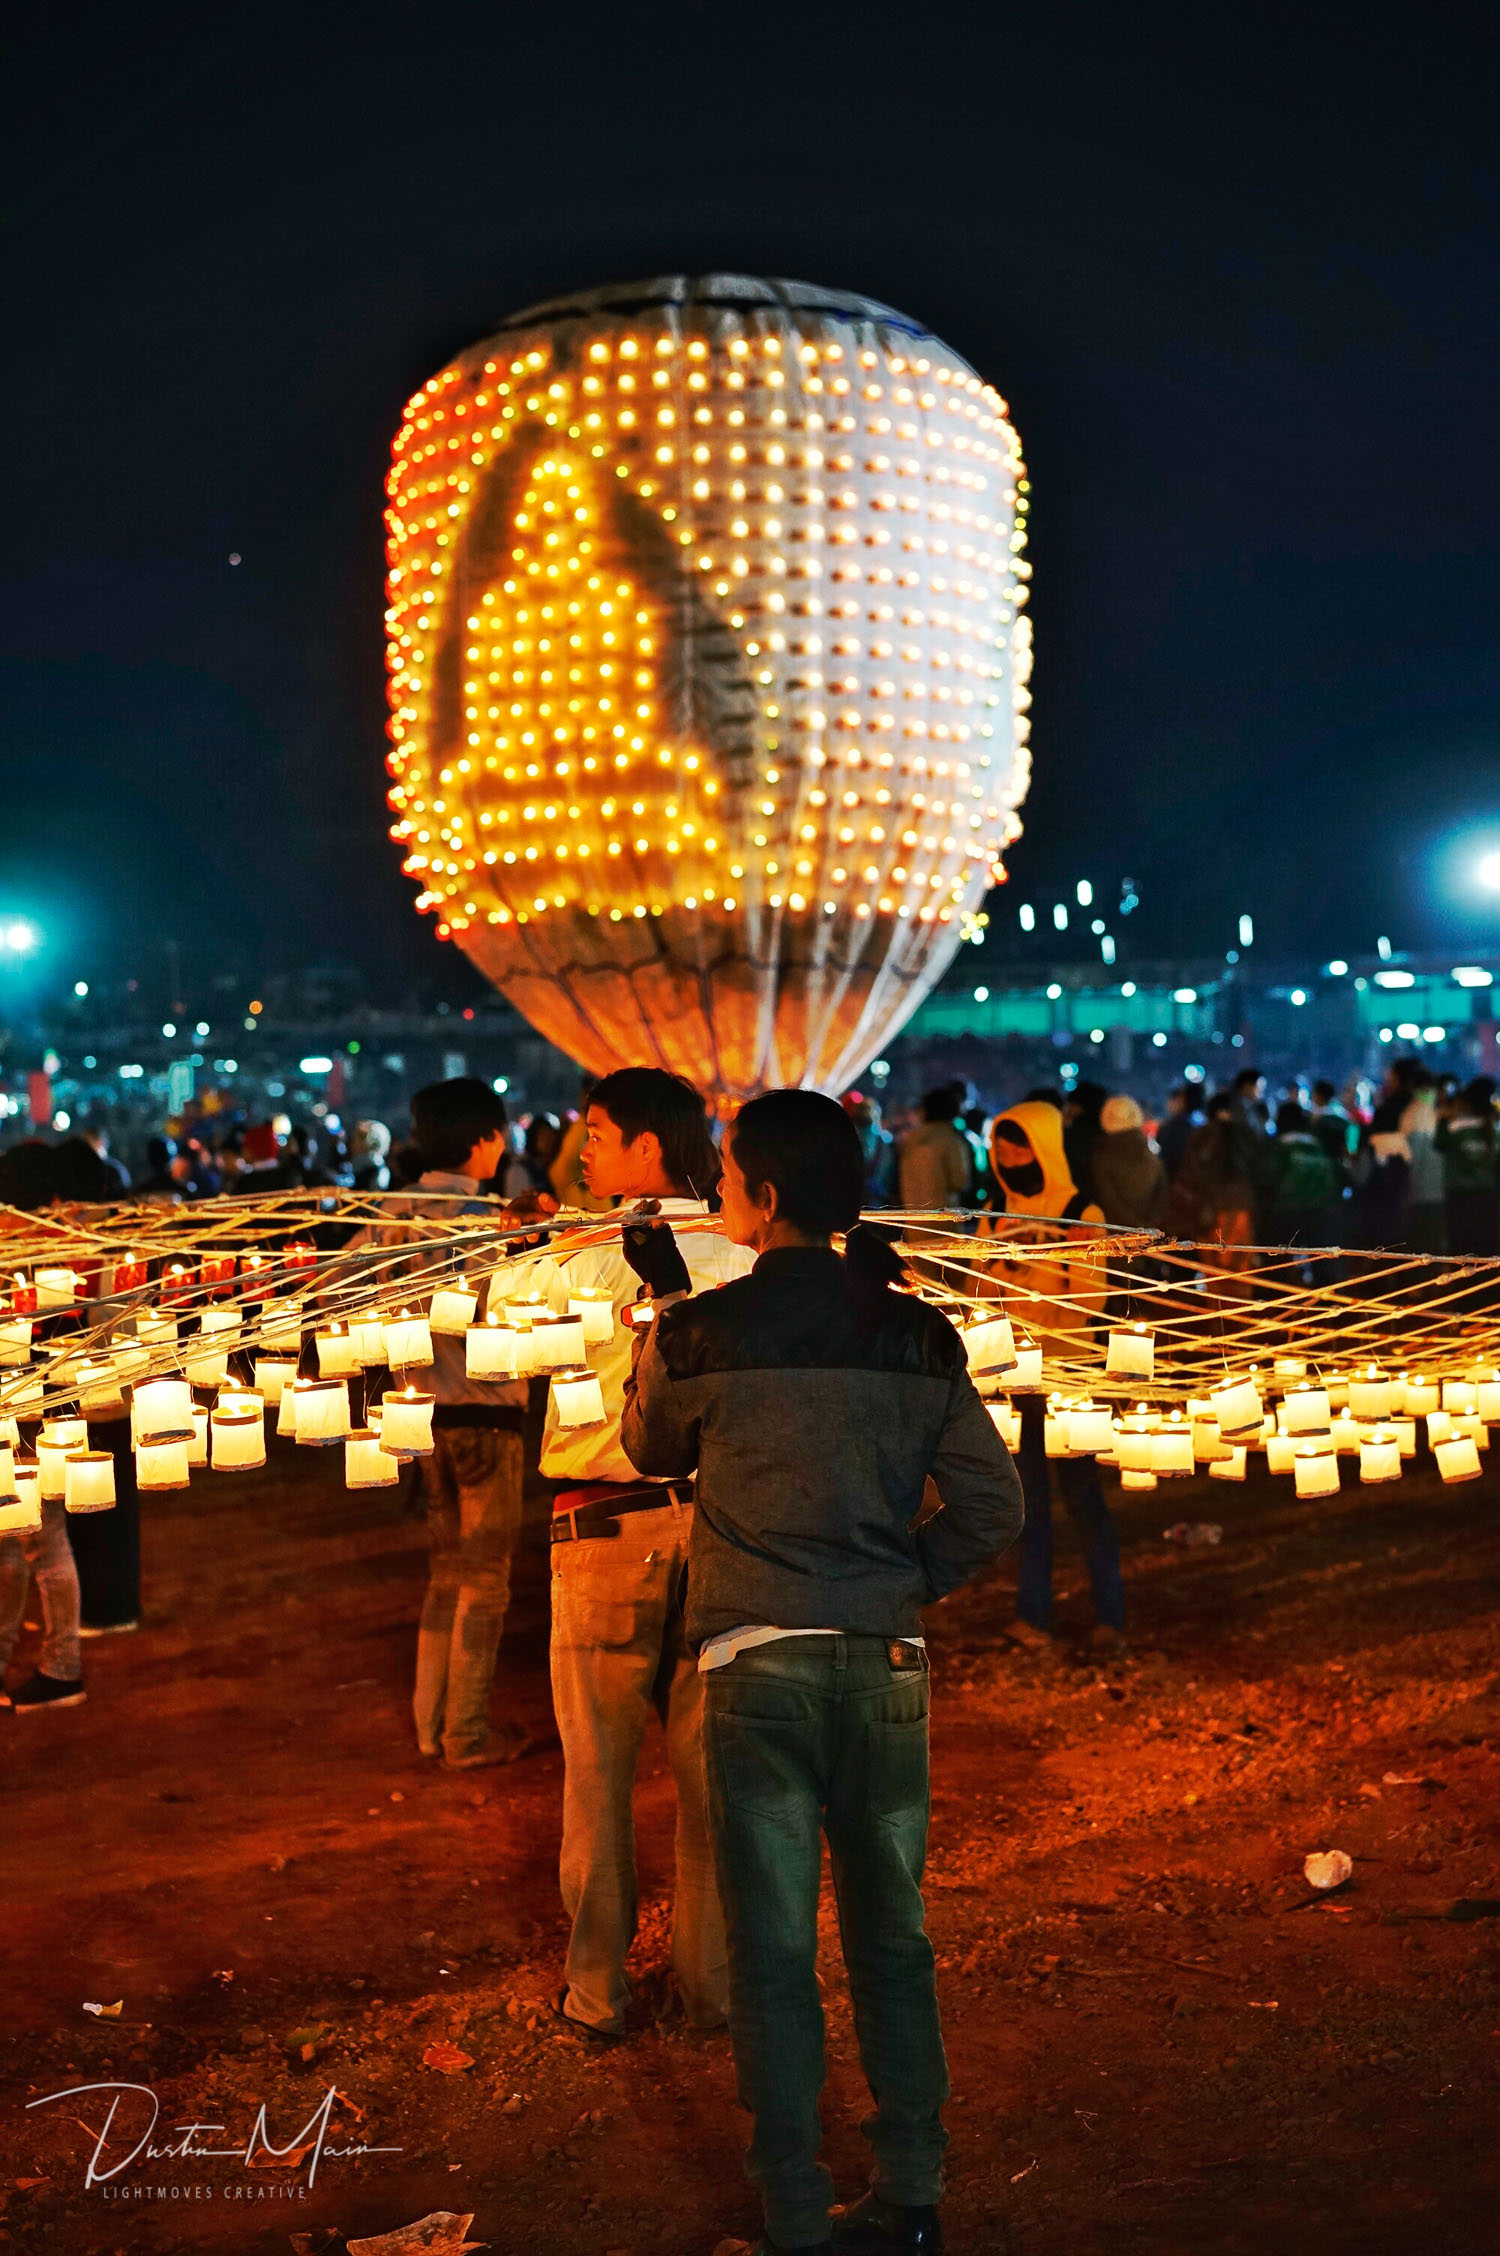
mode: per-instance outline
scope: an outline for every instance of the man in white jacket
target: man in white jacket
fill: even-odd
[[[604,1424],[563,1428],[550,1402],[541,1459],[543,1473],[560,1483],[552,1526],[551,1685],[566,1760],[560,1886],[572,1927],[559,2006],[564,2018],[602,2041],[624,2036],[630,1988],[623,1968],[638,1918],[632,1795],[643,1733],[652,1706],[662,1720],[677,1788],[676,1869],[672,1963],[686,2019],[700,2029],[722,2025],[728,2008],[726,1951],[704,1803],[701,1749],[702,1680],[683,1636],[683,1593],[693,1504],[690,1482],[642,1480],[623,1451],[619,1433],[632,1347],[622,1314],[641,1291],[612,1230],[606,1243],[556,1243],[549,1292],[559,1309],[580,1289],[607,1292],[613,1316],[611,1339],[591,1352],[607,1411]],[[696,1292],[747,1273],[749,1257],[706,1226],[719,1169],[701,1098],[687,1081],[657,1068],[628,1068],[605,1077],[590,1095],[581,1170],[592,1195],[659,1201],[662,1218],[674,1226]]]

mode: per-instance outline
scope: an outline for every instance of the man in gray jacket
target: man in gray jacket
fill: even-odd
[[[863,1172],[858,1136],[839,1106],[814,1092],[782,1090],[747,1103],[728,1132],[721,1189],[726,1235],[758,1254],[751,1276],[661,1310],[627,1386],[623,1446],[642,1474],[697,1477],[685,1630],[705,1680],[704,1744],[710,1814],[729,1946],[730,2020],[741,2098],[755,2120],[748,2166],[761,2187],[767,2227],[757,2256],[788,2250],[937,2251],[947,2077],[920,1886],[928,1826],[928,1664],[919,1611],[970,1578],[1019,1534],[1023,1508],[1017,1473],[968,1376],[961,1339],[939,1310],[893,1287],[902,1273],[886,1242],[857,1224]],[[831,2178],[818,2157],[824,2032],[815,1971],[821,1832],[826,1830],[862,2060],[874,2098],[872,2190],[830,2229]],[[687,1288],[669,1231],[626,1231],[625,1251],[660,1299]],[[943,1507],[915,1526],[930,1477]],[[842,1257],[829,1241],[849,1232]]]

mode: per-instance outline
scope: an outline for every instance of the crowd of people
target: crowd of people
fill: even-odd
[[[662,1721],[678,1794],[672,1962],[680,2013],[697,2030],[730,2029],[766,2223],[761,2256],[792,2249],[937,2250],[946,2075],[920,1887],[926,1837],[928,1665],[920,1612],[1019,1544],[1014,1646],[1052,1652],[1052,1480],[1087,1563],[1097,1651],[1120,1653],[1127,1621],[1118,1540],[1095,1460],[1046,1457],[1041,1396],[1023,1396],[1014,1460],[973,1389],[960,1336],[936,1307],[906,1291],[891,1234],[858,1220],[871,1207],[967,1212],[981,1237],[1000,1214],[1152,1226],[1221,1246],[1403,1244],[1454,1254],[1500,1250],[1494,1085],[1447,1088],[1398,1058],[1381,1092],[1287,1091],[1273,1110],[1253,1069],[1207,1100],[1176,1089],[1159,1121],[1123,1092],[1038,1089],[989,1117],[958,1086],[930,1090],[912,1120],[887,1127],[868,1099],[779,1090],[746,1103],[716,1143],[701,1095],[658,1068],[623,1069],[592,1086],[568,1124],[541,1115],[518,1140],[491,1084],[463,1077],[418,1092],[408,1145],[364,1132],[351,1143],[396,1192],[344,1247],[399,1247],[432,1211],[525,1220],[630,1209],[621,1230],[577,1244],[566,1264],[538,1249],[533,1284],[560,1314],[584,1285],[609,1300],[614,1325],[595,1355],[605,1417],[565,1426],[549,1394],[539,1464],[551,1487],[551,1691],[565,1765],[559,1880],[570,1932],[554,2010],[589,2045],[624,2042],[633,2027],[626,1961],[637,1931],[632,1793],[650,1712]],[[531,1742],[491,1707],[522,1510],[528,1382],[471,1378],[461,1340],[433,1338],[434,1450],[416,1468],[431,1557],[417,1635],[411,1716],[419,1755],[458,1771],[517,1760]],[[129,1431],[90,1435],[122,1458],[121,1530],[89,1564],[91,1528],[47,1503],[40,1532],[0,1538],[0,1668],[10,1660],[33,1576],[45,1624],[37,1667],[5,1697],[21,1715],[81,1702],[80,1569],[119,1629],[135,1623]],[[839,2213],[819,2154],[823,2032],[815,1963],[820,1837],[827,1836],[864,2067],[874,2096],[870,2192]],[[228,1181],[218,1153],[164,1142],[138,1195],[181,1200],[311,1179],[324,1154],[277,1122],[239,1131]],[[98,1139],[15,1146],[0,1162],[0,1199],[30,1208],[89,1196],[87,1163],[114,1168]],[[1086,1321],[1039,1251],[1027,1254],[1029,1304],[1053,1331]]]

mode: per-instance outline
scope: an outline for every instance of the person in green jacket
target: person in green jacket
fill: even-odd
[[[1494,1081],[1485,1075],[1472,1080],[1444,1110],[1435,1130],[1434,1144],[1442,1164],[1448,1250],[1453,1253],[1492,1257],[1500,1255],[1500,1144],[1497,1140]]]
[[[1341,1187],[1334,1163],[1316,1133],[1311,1119],[1298,1102],[1288,1101],[1277,1109],[1274,1136],[1266,1139],[1260,1157],[1260,1189],[1265,1244],[1328,1246],[1337,1241]]]

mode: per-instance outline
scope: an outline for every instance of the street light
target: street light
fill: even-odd
[[[41,936],[36,926],[26,919],[13,919],[0,928],[0,945],[6,953],[21,956],[31,954],[40,943]]]
[[[1500,852],[1488,852],[1481,857],[1477,866],[1478,881],[1486,890],[1500,892]]]

